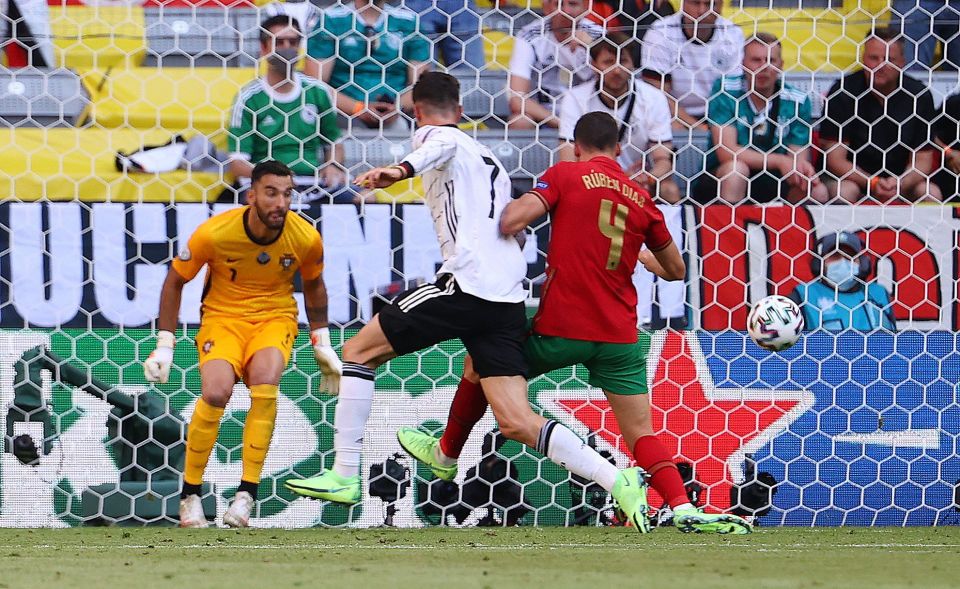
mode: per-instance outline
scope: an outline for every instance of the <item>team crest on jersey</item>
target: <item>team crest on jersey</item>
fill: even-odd
[[[210,339],[209,339],[204,342],[202,346],[202,350],[204,354],[209,354],[215,344],[214,340]]]
[[[541,180],[536,182],[535,187],[537,189],[545,189],[549,188],[549,184]]]
[[[264,251],[259,254],[257,258],[257,262],[262,265],[265,265],[270,262],[271,258],[269,254]]]
[[[284,253],[280,258],[279,262],[283,269],[285,271],[289,270],[295,262],[295,255],[288,253]]]
[[[301,107],[300,113],[302,118],[306,123],[310,124],[314,123],[317,119],[318,115],[318,111],[316,106],[312,104],[306,104]]]
[[[189,261],[192,257],[191,251],[186,247],[179,252],[178,257],[181,261],[185,262]]]

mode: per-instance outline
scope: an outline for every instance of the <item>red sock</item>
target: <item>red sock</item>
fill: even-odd
[[[678,469],[666,449],[655,435],[641,436],[634,445],[633,452],[637,464],[649,474],[651,486],[673,507],[689,502],[683,481]]]
[[[459,384],[450,409],[447,426],[440,440],[440,449],[447,457],[458,458],[474,426],[484,416],[488,404],[483,392],[481,385],[462,378]]]

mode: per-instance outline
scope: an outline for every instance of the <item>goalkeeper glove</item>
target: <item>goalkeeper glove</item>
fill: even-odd
[[[167,383],[173,359],[173,353],[175,342],[175,337],[173,332],[162,330],[157,333],[155,350],[151,353],[143,364],[145,377],[148,382],[152,382]]]
[[[322,374],[322,379],[319,388],[320,392],[336,395],[339,391],[340,379],[342,375],[342,365],[341,361],[332,347],[328,327],[312,330],[311,335],[311,340],[316,360]]]

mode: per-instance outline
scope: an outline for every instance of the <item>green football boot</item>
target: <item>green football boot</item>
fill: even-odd
[[[435,476],[444,481],[453,481],[458,471],[457,465],[445,466],[437,460],[436,453],[439,443],[438,439],[415,428],[403,427],[398,430],[397,439],[404,450],[415,459],[430,467]]]
[[[640,533],[645,534],[650,531],[649,508],[647,496],[648,485],[644,477],[645,473],[642,469],[634,467],[622,470],[618,473],[613,489],[611,493],[618,507]]]
[[[753,526],[743,518],[730,514],[708,514],[696,508],[677,509],[674,513],[674,524],[682,533],[708,533],[741,535],[753,533]]]
[[[285,487],[296,494],[306,497],[350,505],[360,502],[362,495],[360,476],[343,477],[331,470],[324,470],[317,476],[305,479],[288,479],[285,483]]]

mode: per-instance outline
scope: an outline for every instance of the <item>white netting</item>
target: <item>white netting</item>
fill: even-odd
[[[688,465],[689,491],[708,508],[762,515],[761,523],[802,525],[950,523],[960,474],[959,437],[960,218],[949,204],[913,205],[910,200],[956,200],[958,161],[958,88],[959,4],[953,1],[746,1],[723,7],[727,21],[701,20],[702,43],[682,41],[698,30],[664,27],[642,2],[594,3],[595,24],[579,24],[576,36],[544,29],[543,7],[456,1],[406,0],[411,13],[390,9],[385,33],[375,20],[355,26],[350,7],[293,3],[264,6],[234,0],[110,3],[2,0],[5,67],[0,69],[0,327],[0,409],[6,417],[5,446],[0,463],[0,526],[175,523],[186,428],[200,385],[192,337],[199,319],[200,280],[187,286],[182,306],[183,331],[170,384],[156,387],[144,383],[140,363],[149,352],[165,266],[203,219],[243,201],[227,152],[270,148],[261,126],[245,130],[230,119],[235,96],[266,70],[260,62],[260,21],[281,12],[296,16],[311,39],[302,47],[320,63],[316,70],[346,95],[336,119],[348,174],[399,160],[410,148],[411,111],[397,110],[416,64],[447,64],[463,85],[464,129],[492,148],[521,192],[551,163],[572,155],[564,112],[595,110],[599,96],[619,98],[618,81],[646,78],[674,95],[643,85],[643,100],[616,102],[625,130],[625,162],[658,192],[669,227],[689,263],[686,281],[668,284],[636,273],[656,428],[670,451]],[[610,498],[514,442],[500,443],[490,414],[481,422],[462,455],[458,483],[443,485],[399,453],[394,433],[401,426],[443,427],[464,354],[456,341],[388,364],[381,372],[364,450],[364,503],[352,510],[296,498],[282,487],[286,478],[312,475],[332,462],[333,399],[319,395],[312,350],[303,335],[281,385],[278,426],[264,471],[255,525],[269,526],[469,524],[560,525],[610,523]],[[330,309],[338,346],[405,282],[434,275],[440,258],[429,214],[418,201],[418,182],[367,195],[347,188],[332,195],[316,184],[329,154],[303,152],[286,163],[300,165],[301,209],[324,234]],[[567,369],[531,382],[531,403],[584,436],[623,468],[633,460],[603,395],[586,384],[582,370]],[[820,329],[786,352],[772,355],[751,344],[743,332],[750,304],[774,292],[798,298]],[[221,516],[239,481],[241,431],[250,393],[238,384],[207,472],[207,512]],[[744,40],[760,31],[777,36],[784,65],[777,100],[748,102],[749,80],[738,75]],[[535,227],[526,247],[531,301],[539,296],[550,232],[546,221]],[[137,172],[126,157],[147,145],[165,145],[177,134],[170,172]],[[589,63],[596,36],[645,37],[636,52],[621,39],[601,83]],[[855,288],[838,291],[825,277],[836,251],[855,257]],[[838,81],[879,51],[876,90]],[[902,54],[896,41],[864,39],[884,25],[908,36]],[[387,66],[381,79],[364,68],[371,52]],[[797,161],[808,161],[800,176],[823,179],[823,191],[797,179]],[[770,41],[751,71],[770,70]],[[909,67],[891,90],[882,81],[902,65]],[[660,17],[677,10],[680,3],[654,2]],[[268,127],[269,106],[247,109]],[[687,12],[709,9],[707,0],[688,0]],[[566,11],[582,12],[585,3],[569,0]],[[831,128],[822,124],[824,113],[838,113]],[[756,182],[762,168],[776,174]],[[684,110],[672,121],[674,101]]]

